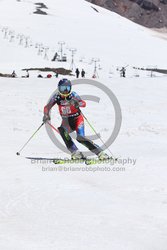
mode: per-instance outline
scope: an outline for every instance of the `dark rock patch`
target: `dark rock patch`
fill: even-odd
[[[38,8],[43,8],[48,9],[48,7],[43,3],[35,3],[35,5],[38,5]]]
[[[122,16],[131,20],[132,21],[149,28],[162,28],[167,27],[167,0],[85,0],[92,3],[110,10]]]
[[[72,71],[64,68],[52,68],[47,67],[43,68],[33,68],[21,69],[24,71],[28,71],[26,70],[31,71],[31,70],[34,71],[49,72],[53,72],[61,75],[72,75]]]
[[[36,6],[37,4],[36,11],[32,13],[35,13],[33,14],[47,15],[47,12],[46,12],[41,9],[48,9],[48,7],[43,3],[42,3],[38,2],[40,3],[35,3]]]
[[[92,6],[90,7],[97,12],[99,12],[97,9]]]
[[[35,12],[32,13],[36,14],[47,15],[47,13],[38,8],[37,8]]]

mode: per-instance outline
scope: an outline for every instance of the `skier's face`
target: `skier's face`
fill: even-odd
[[[62,96],[66,97],[70,94],[71,90],[71,86],[65,85],[63,85],[59,87],[59,91],[61,95]]]

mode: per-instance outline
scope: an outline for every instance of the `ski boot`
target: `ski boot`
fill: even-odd
[[[110,158],[107,154],[102,151],[98,154],[98,159],[101,160],[106,160]]]
[[[81,152],[77,150],[78,151],[74,151],[71,155],[71,159],[73,160],[76,160],[85,159],[85,158],[82,152]]]

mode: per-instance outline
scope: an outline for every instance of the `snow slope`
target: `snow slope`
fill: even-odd
[[[41,123],[42,113],[42,108],[48,97],[55,87],[55,80],[11,79],[4,79],[0,81],[2,87],[0,92],[1,106],[1,129],[0,133],[1,139],[1,161],[0,194],[1,198],[0,209],[0,249],[48,249],[103,249],[107,250],[111,249],[118,250],[144,249],[166,250],[166,227],[167,223],[166,210],[167,203],[166,166],[166,123],[164,119],[164,110],[162,106],[166,107],[166,78],[139,79],[118,79],[113,82],[108,82],[121,104],[123,115],[123,123],[121,131],[115,143],[111,146],[111,150],[125,159],[129,158],[138,160],[136,164],[117,165],[117,171],[60,171],[56,171],[51,163],[34,164],[14,154]],[[54,146],[47,135],[43,127],[21,155],[58,156],[66,155]],[[97,123],[96,112],[88,101],[88,109],[84,111],[96,126],[97,131],[102,131],[102,126]],[[51,118],[56,124],[56,116]],[[108,135],[109,131],[105,130],[104,135]],[[106,119],[105,112],[101,118]],[[102,110],[102,103],[98,108]]]
[[[0,2],[0,7],[1,11],[0,20],[1,28],[7,27],[9,32],[13,31],[15,36],[12,43],[16,52],[16,44],[19,51],[17,55],[14,52],[6,53],[5,49],[1,48],[1,61],[15,61],[16,64],[21,61],[22,65],[30,61],[30,55],[33,54],[36,64],[40,62],[36,58],[37,54],[37,50],[33,51],[36,43],[49,48],[48,54],[49,60],[46,64],[50,65],[50,61],[54,54],[59,49],[58,42],[63,41],[67,44],[63,47],[70,61],[70,53],[69,48],[76,48],[77,52],[75,56],[77,64],[82,56],[88,64],[92,58],[99,58],[101,61],[101,65],[104,70],[108,72],[112,65],[119,66],[124,66],[128,64],[134,66],[145,67],[149,65],[156,66],[160,68],[166,67],[166,58],[163,56],[167,48],[166,41],[155,37],[156,33],[142,27],[116,14],[102,8],[96,6],[98,13],[91,8],[92,4],[82,0],[73,0],[69,1],[63,0],[58,0],[54,1],[48,0],[44,2],[48,9],[43,9],[49,15],[38,15],[33,13],[36,9],[35,1],[26,1],[6,0]],[[28,48],[24,49],[28,51],[27,56],[25,54],[20,58],[24,46],[18,46],[19,42],[18,35],[24,34],[24,37],[28,37]],[[40,60],[44,58],[44,55],[40,55]],[[10,35],[8,39],[4,39],[6,42],[10,40]],[[89,63],[86,67],[90,68]],[[4,31],[1,37],[4,37]]]
[[[154,37],[153,33],[99,7],[99,14],[92,10],[89,3],[80,0],[64,1],[46,1],[48,16],[33,15],[35,1],[19,1],[5,0],[0,2],[0,20],[1,28],[8,27],[17,33],[23,33],[31,37],[33,46],[26,48],[19,44],[19,38],[12,42],[4,38],[4,30],[0,36],[1,59],[0,70],[10,73],[14,69],[20,70],[26,66],[35,66],[62,65],[45,60],[43,54],[38,56],[38,50],[33,45],[37,42],[45,44],[55,51],[58,41],[65,40],[68,45],[77,47],[76,61],[80,67],[86,67],[88,74],[92,74],[92,66],[86,63],[78,63],[80,56],[84,56],[87,63],[94,56],[101,58],[103,65],[99,81],[107,85],[117,97],[122,108],[123,122],[119,135],[110,148],[115,155],[120,155],[121,159],[131,159],[136,160],[136,164],[117,164],[114,170],[112,165],[108,171],[104,171],[105,165],[97,166],[93,169],[76,171],[68,171],[66,166],[56,168],[50,163],[33,163],[23,157],[28,155],[49,156],[66,156],[50,141],[44,126],[27,146],[19,157],[15,154],[41,123],[43,107],[55,89],[60,78],[39,79],[30,72],[30,78],[0,78],[0,105],[1,123],[0,136],[1,140],[0,211],[0,249],[7,250],[66,250],[135,250],[166,250],[167,240],[167,215],[166,152],[167,144],[166,140],[167,130],[165,115],[167,103],[166,96],[167,87],[165,76],[149,78],[145,77],[109,78],[107,73],[109,68],[113,65],[121,66],[126,64],[141,65],[154,65],[165,66],[166,41]],[[101,98],[99,103],[87,102],[87,107],[83,110],[85,114],[105,140],[110,133],[114,118],[113,108],[103,93],[93,88],[75,86],[74,89],[81,95],[91,93]],[[61,121],[55,106],[52,115],[52,121],[55,126],[59,125]],[[86,134],[92,133],[86,123]],[[111,120],[107,123],[108,113],[112,113]],[[54,32],[55,24],[59,27],[57,33]],[[84,33],[80,32],[85,26]],[[70,61],[63,65],[70,65]]]

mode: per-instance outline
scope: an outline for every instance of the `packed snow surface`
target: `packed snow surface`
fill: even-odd
[[[156,74],[152,78],[150,72],[138,71],[139,77],[135,77],[133,66],[140,67],[155,66],[165,68],[167,64],[166,58],[167,46],[166,40],[158,38],[157,33],[146,29],[131,22],[113,13],[96,6],[99,12],[95,11],[90,7],[94,5],[82,0],[66,0],[44,1],[48,9],[43,9],[48,15],[32,14],[36,9],[35,1],[28,1],[0,0],[0,23],[1,27],[0,40],[0,73],[11,73],[13,69],[18,74],[18,78],[0,78],[0,107],[1,123],[0,136],[1,140],[0,211],[0,249],[7,250],[66,250],[166,250],[167,240],[167,190],[166,173],[167,123],[166,116],[167,102],[166,95],[167,91],[166,76]],[[55,165],[49,162],[34,162],[24,158],[25,156],[58,157],[68,156],[51,142],[44,125],[37,133],[23,150],[20,156],[15,155],[41,124],[43,115],[43,107],[57,87],[57,83],[62,77],[57,78],[53,75],[51,79],[44,78],[36,78],[39,73],[30,71],[30,78],[21,78],[25,73],[21,69],[28,67],[70,67],[71,60],[69,48],[76,48],[75,61],[75,66],[86,69],[86,77],[92,77],[94,64],[90,64],[91,58],[99,58],[101,71],[98,66],[99,81],[111,89],[119,101],[122,112],[122,124],[120,132],[110,149],[115,156],[119,156],[120,162],[114,165],[106,164],[94,165],[89,168],[82,164]],[[84,114],[105,141],[110,135],[114,125],[115,114],[112,104],[104,92],[94,87],[85,85],[75,85],[72,89],[81,95],[93,95],[100,98],[99,103],[87,101],[87,107],[83,109]],[[68,58],[67,62],[50,62],[54,54],[59,48],[58,41],[65,41],[64,50]],[[56,127],[60,126],[61,121],[56,105],[52,112],[52,124]],[[128,65],[126,78],[121,78],[116,68]],[[91,135],[92,131],[85,120],[86,135]],[[39,48],[40,43],[45,49],[40,53]],[[24,40],[20,40],[20,34],[24,34]],[[56,137],[62,142],[60,136],[55,133]],[[96,144],[101,145],[101,141],[97,139]],[[47,46],[50,50],[45,54]],[[76,78],[72,76],[68,78],[72,80]],[[77,144],[82,149],[84,148]]]

